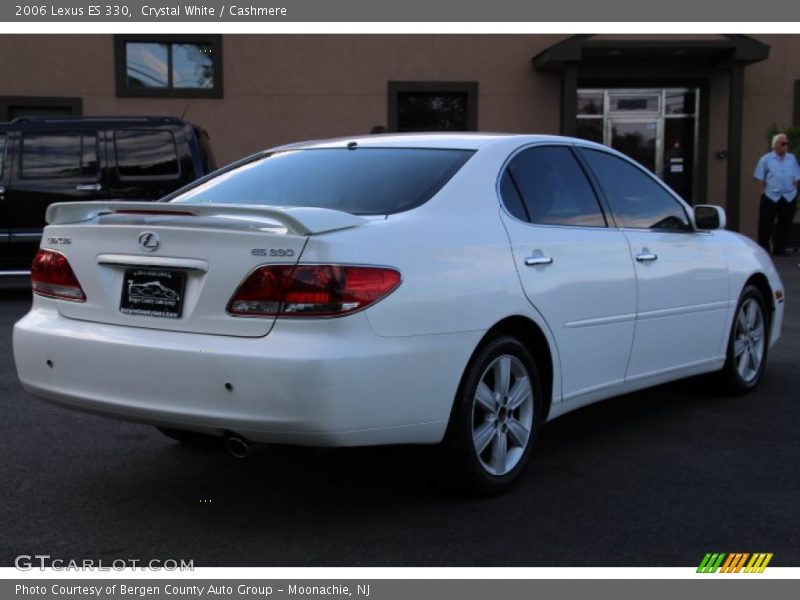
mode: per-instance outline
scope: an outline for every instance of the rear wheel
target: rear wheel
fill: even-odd
[[[468,366],[457,395],[447,435],[447,443],[462,481],[473,491],[485,494],[499,493],[509,488],[520,477],[529,458],[541,421],[541,385],[534,359],[524,345],[511,336],[500,336],[489,341],[480,349]]]
[[[765,302],[762,293],[754,286],[747,286],[742,293],[734,317],[727,349],[726,362],[721,375],[723,383],[730,392],[739,394],[748,392],[756,387],[762,376],[767,357],[769,333],[769,320]]]

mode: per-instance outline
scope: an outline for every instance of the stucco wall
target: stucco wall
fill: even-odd
[[[479,81],[479,123],[482,130],[558,133],[560,85],[557,77],[534,72],[530,58],[564,36],[328,35],[228,35],[223,40],[224,99],[171,99],[117,98],[115,93],[113,38],[109,35],[57,36],[28,35],[24,36],[0,36],[0,55],[4,57],[0,85],[0,95],[82,96],[85,115],[181,114],[208,129],[220,164],[270,146],[304,139],[367,133],[373,126],[387,124],[387,81]]]
[[[0,35],[0,95],[82,96],[84,115],[133,115],[156,114],[182,115],[208,129],[220,165],[260,149],[297,140],[366,133],[375,125],[387,125],[387,81],[479,81],[478,121],[480,130],[493,131],[558,133],[560,114],[560,75],[534,71],[530,58],[567,36],[563,35],[226,35],[223,39],[224,99],[165,99],[117,98],[115,91],[113,35]],[[756,159],[765,151],[764,132],[773,123],[790,124],[794,79],[800,79],[800,35],[773,35],[756,37],[773,47],[770,60],[746,67],[741,219],[743,232],[754,236],[757,218],[757,192],[751,176]],[[727,149],[728,76],[723,70],[712,77],[710,88],[709,143],[707,161],[708,183],[704,201],[725,204],[726,160],[715,157],[717,151]]]

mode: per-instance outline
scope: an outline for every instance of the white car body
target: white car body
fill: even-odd
[[[779,338],[783,314],[782,284],[767,254],[748,238],[725,230],[673,233],[648,230],[532,225],[513,218],[500,202],[498,176],[518,149],[544,144],[571,145],[614,151],[580,140],[542,136],[462,135],[381,136],[314,142],[290,148],[342,148],[355,141],[359,147],[475,149],[474,155],[433,198],[417,208],[384,217],[362,217],[320,209],[201,205],[190,207],[210,216],[207,228],[183,227],[179,217],[99,225],[85,204],[51,206],[41,248],[64,252],[87,296],[85,303],[35,296],[32,309],[14,328],[14,355],[21,383],[30,392],[64,406],[160,426],[220,435],[230,431],[251,441],[334,446],[442,442],[457,391],[476,347],[499,324],[527,327],[545,341],[550,364],[542,365],[547,420],[598,400],[723,367],[736,306],[745,285],[755,277],[769,288],[769,346]],[[225,305],[247,274],[260,265],[296,261],[302,264],[386,265],[400,271],[403,281],[389,296],[362,311],[339,318],[299,319],[240,318],[226,314]],[[124,276],[122,266],[150,266],[187,270],[184,314],[175,320],[120,313],[119,302]],[[143,231],[158,233],[162,244],[156,253],[143,250],[137,241]],[[263,222],[269,227],[215,228],[214,216],[248,224]],[[644,265],[633,258],[640,251],[656,252],[660,260]],[[551,264],[526,266],[525,258],[552,257]],[[269,252],[278,248],[290,257],[271,258]],[[153,211],[175,208],[170,204],[157,204]]]

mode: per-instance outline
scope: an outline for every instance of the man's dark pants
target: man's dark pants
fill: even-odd
[[[769,254],[770,250],[770,238],[773,237],[773,254],[784,254],[791,226],[797,206],[797,198],[789,202],[783,197],[777,202],[772,201],[766,195],[762,195],[760,203],[759,219],[758,242]]]

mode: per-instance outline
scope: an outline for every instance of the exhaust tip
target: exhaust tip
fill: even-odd
[[[246,458],[249,454],[250,450],[248,442],[243,438],[235,436],[229,436],[225,442],[225,449],[233,456],[240,459]]]

